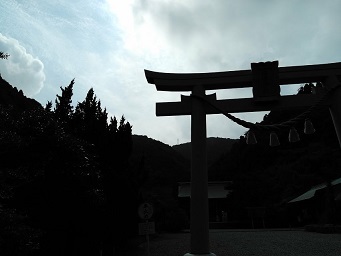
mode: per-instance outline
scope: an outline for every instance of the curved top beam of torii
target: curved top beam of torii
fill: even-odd
[[[197,73],[165,73],[145,70],[146,79],[150,83],[155,85],[157,90],[162,91],[192,91],[194,87],[198,85],[202,86],[204,90],[225,89],[249,87],[253,87],[255,82],[252,70],[229,71],[223,72]],[[206,96],[206,100],[213,100],[218,107],[230,113],[278,110],[292,108],[302,108],[314,105],[321,97],[321,95],[290,95],[278,97],[275,101],[258,103],[256,98],[250,98],[222,100],[215,100],[215,95]],[[261,66],[270,64],[270,69],[273,67],[277,77],[272,77],[277,85],[306,83],[313,82],[325,82],[330,77],[341,77],[341,62],[325,64],[320,64],[300,66],[278,67],[278,61],[273,62],[261,62]],[[181,102],[168,102],[156,103],[156,116],[188,115],[191,114],[191,102],[182,97]],[[206,114],[217,114],[222,113],[206,104]],[[329,101],[325,101],[322,105],[329,105]],[[254,68],[258,64],[250,63]]]
[[[193,87],[194,86],[199,84],[203,86],[205,90],[226,89],[239,88],[252,87],[252,70],[227,71],[223,72],[195,73],[167,73],[145,70],[145,75],[148,83],[155,84],[157,91],[192,91]],[[314,82],[321,82],[330,76],[341,75],[341,62],[336,63],[320,64],[297,66],[278,67],[279,83],[280,85],[305,83]]]

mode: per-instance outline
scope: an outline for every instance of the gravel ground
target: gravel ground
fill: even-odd
[[[210,247],[212,252],[218,256],[341,256],[341,234],[325,234],[303,231],[305,230],[210,230]],[[150,256],[182,256],[190,250],[190,233],[180,233],[178,234],[157,234],[150,238],[150,246],[149,255],[147,253],[146,247],[147,242],[143,242],[138,248],[127,253],[123,253],[122,256],[142,256],[146,255]]]

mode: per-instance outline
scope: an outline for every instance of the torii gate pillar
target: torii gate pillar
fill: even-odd
[[[191,243],[191,253],[184,254],[187,256],[194,255],[216,255],[209,252],[209,223],[208,200],[208,178],[207,169],[206,136],[206,116],[205,103],[197,99],[192,99],[191,102],[192,106],[191,125],[191,172],[191,216],[190,221]],[[202,86],[198,85],[193,87],[192,94],[203,97],[205,96],[205,90]]]

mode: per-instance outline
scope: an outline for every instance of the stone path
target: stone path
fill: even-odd
[[[302,230],[210,230],[210,247],[212,252],[219,256],[341,256],[341,234],[324,234],[309,232]],[[146,255],[150,256],[182,256],[190,250],[190,233],[180,233],[178,234],[159,234],[150,239],[150,251],[149,255],[147,254],[146,243],[142,243],[138,249],[122,255],[131,256],[142,256]]]

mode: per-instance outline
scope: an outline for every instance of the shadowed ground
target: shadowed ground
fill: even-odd
[[[341,256],[341,234],[325,234],[303,231],[305,230],[210,230],[210,243],[211,251],[218,256]],[[150,238],[150,256],[182,256],[189,251],[190,233],[179,233],[177,234],[159,234]],[[138,249],[122,255],[130,256],[143,255],[147,255],[146,248],[146,241],[140,245]]]

